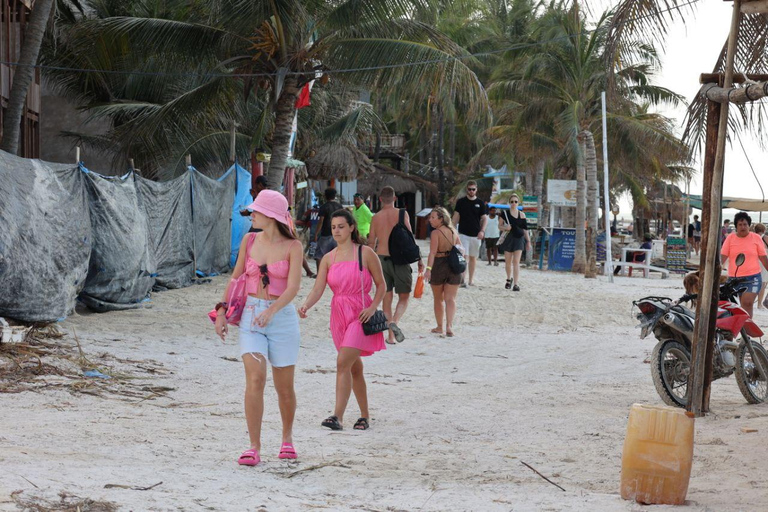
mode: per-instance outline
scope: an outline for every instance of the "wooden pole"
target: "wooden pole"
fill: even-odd
[[[234,164],[236,159],[236,124],[234,120],[232,120],[230,128],[230,152],[229,156],[231,164]]]
[[[704,286],[700,286],[700,297],[697,303],[696,319],[694,327],[692,350],[692,367],[705,367],[701,396],[694,397],[693,391],[687,409],[693,412],[692,405],[696,400],[702,413],[708,412],[712,377],[713,342],[716,317],[717,302],[719,297],[717,293],[719,283],[716,279],[708,295]],[[704,276],[712,259],[708,255],[709,236],[719,239],[715,249],[719,249],[719,241],[720,209],[711,205],[712,184],[720,118],[721,104],[709,100],[708,107],[703,173],[702,206],[702,232],[699,277]],[[715,269],[713,273],[719,277],[721,270],[719,256],[714,259]],[[694,383],[694,371],[689,376],[688,386],[692,392],[699,383]],[[710,218],[714,215],[716,219],[717,229],[710,231]],[[705,315],[703,305],[705,294],[709,299],[709,305]]]
[[[729,103],[720,103],[720,112],[717,131],[715,156],[711,176],[711,189],[707,211],[709,215],[707,226],[706,255],[701,289],[703,293],[699,300],[693,343],[696,354],[692,361],[688,409],[698,417],[703,416],[709,404],[705,402],[705,382],[707,378],[707,355],[713,349],[714,329],[708,328],[714,320],[713,308],[717,306],[717,298],[711,292],[716,289],[718,276],[714,273],[719,267],[719,222],[722,199],[722,190],[724,170],[724,161]],[[738,26],[741,0],[734,0],[732,19],[728,42],[725,72],[723,87],[727,89],[732,86],[734,56],[738,34]],[[711,144],[708,132],[707,144]]]
[[[79,164],[80,162],[81,150],[80,146],[76,146],[76,164]]]
[[[188,168],[192,166],[191,154],[187,154],[185,157],[185,163]]]

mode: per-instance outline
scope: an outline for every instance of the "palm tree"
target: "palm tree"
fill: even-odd
[[[33,7],[24,35],[19,61],[14,71],[12,84],[8,102],[8,108],[4,114],[1,150],[14,154],[18,153],[21,119],[26,107],[27,92],[35,75],[41,45],[53,4],[53,0],[38,0]]]
[[[159,106],[131,105],[134,114],[125,121],[131,140],[151,144],[162,128],[171,124],[176,127],[192,126],[204,119],[227,117],[227,109],[219,104],[239,87],[246,98],[255,90],[268,107],[272,123],[270,142],[272,156],[267,175],[271,187],[279,187],[288,153],[298,94],[307,83],[325,73],[335,80],[366,88],[407,88],[426,82],[441,90],[454,90],[453,103],[472,117],[486,116],[488,109],[484,90],[476,76],[459,57],[466,57],[465,51],[428,25],[415,21],[410,15],[414,8],[425,8],[424,0],[314,1],[219,0],[193,5],[178,0],[157,3],[175,15],[166,19],[153,13],[121,15],[85,20],[69,33],[70,54],[93,52],[93,45],[102,46],[104,55],[130,55],[133,70],[181,73],[188,82],[178,92],[178,98]],[[97,63],[105,70],[120,61],[105,60]]]
[[[540,43],[504,68],[500,68],[489,88],[490,98],[509,102],[510,113],[500,119],[507,124],[506,137],[526,140],[535,138],[554,155],[556,165],[577,168],[577,194],[576,227],[587,226],[590,237],[597,232],[597,159],[593,132],[600,130],[601,121],[600,94],[607,84],[603,58],[608,14],[603,15],[593,28],[589,29],[576,3],[566,9],[550,8],[537,20],[535,36]],[[686,150],[656,117],[645,118],[636,114],[643,111],[643,101],[652,104],[680,101],[680,97],[666,89],[651,85],[648,77],[658,60],[652,47],[636,43],[632,48],[641,59],[638,64],[629,60],[615,72],[616,85],[622,93],[614,98],[610,106],[609,133],[614,132],[634,139],[630,147],[636,154],[642,153],[632,170],[632,174],[640,175],[647,171],[640,165],[652,161],[665,167],[686,159]],[[586,261],[594,252],[594,243],[587,243],[584,230],[576,229],[576,251],[573,270],[593,275],[595,267]],[[613,155],[624,151],[623,144],[611,145]],[[505,141],[494,141],[499,146]]]

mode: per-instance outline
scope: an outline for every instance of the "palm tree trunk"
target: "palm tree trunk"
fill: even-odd
[[[583,131],[585,143],[585,151],[587,183],[587,236],[586,243],[587,265],[585,273],[585,277],[590,278],[596,278],[596,239],[598,228],[598,192],[597,171],[596,154],[593,135],[589,130]]]
[[[275,109],[276,114],[271,147],[271,158],[267,174],[268,188],[275,190],[279,190],[282,184],[290,146],[293,121],[296,110],[295,105],[299,90],[296,76],[290,75],[285,78],[282,91],[277,101]]]
[[[21,52],[19,58],[18,65],[15,69],[10,93],[8,110],[4,113],[3,128],[3,138],[0,149],[16,155],[18,151],[22,117],[26,106],[27,93],[35,74],[37,62],[42,41],[52,8],[53,0],[38,0],[33,7],[25,32]]]
[[[585,147],[585,142],[581,136],[579,136],[579,144],[580,150],[577,159],[577,202],[575,220],[575,248],[574,259],[572,269],[573,273],[584,273],[586,269],[586,246],[585,233],[586,211],[586,185],[585,181],[586,177],[584,159]]]

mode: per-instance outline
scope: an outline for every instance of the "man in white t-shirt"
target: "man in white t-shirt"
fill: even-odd
[[[484,239],[487,253],[488,265],[493,265],[498,266],[498,249],[497,244],[500,237],[499,217],[497,215],[497,211],[496,207],[489,207],[488,220],[487,220]]]

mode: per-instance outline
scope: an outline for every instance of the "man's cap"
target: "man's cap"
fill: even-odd
[[[364,196],[360,193],[355,193],[353,196],[353,198],[359,198],[364,199]]]

